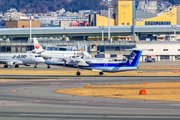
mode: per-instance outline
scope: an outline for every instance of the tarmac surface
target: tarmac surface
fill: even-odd
[[[34,68],[33,64],[30,66],[28,66],[20,65],[19,68],[10,67],[6,68],[5,69],[3,64],[0,64],[0,69],[7,70],[17,70],[15,69],[20,70],[69,70],[67,71],[72,70],[78,70],[75,68],[68,68],[64,67],[64,68],[61,66],[55,66],[51,65],[50,68],[51,69],[48,69],[46,64],[39,64],[38,63],[37,68]],[[149,67],[160,66],[163,67],[161,66],[165,67],[163,66],[168,67],[174,66],[176,67],[180,67],[180,61],[162,61],[158,62],[139,62],[138,67]],[[172,71],[172,69],[137,69],[137,71],[156,71],[154,72],[159,71],[166,71],[164,72]]]
[[[39,75],[35,76],[29,75],[0,75],[0,78],[10,79],[14,78],[19,79],[30,79],[26,81],[0,81],[0,120],[52,120],[92,120],[96,119],[97,120],[149,120],[180,120],[180,102],[156,101],[140,100],[122,99],[110,98],[88,97],[70,95],[66,95],[54,93],[55,90],[60,89],[72,88],[79,87],[83,87],[87,84],[95,85],[114,84],[136,84],[142,82],[154,83],[161,82],[172,82],[176,81],[179,82],[180,80],[178,76],[174,77],[152,77],[148,76],[140,77],[142,76],[132,77],[121,77],[113,76],[115,77],[91,76],[82,77],[70,76],[49,76]],[[46,65],[38,65],[38,68],[36,69],[31,66],[27,67],[21,66],[17,69],[32,70],[45,70]],[[180,62],[162,62],[158,64],[164,66],[166,65],[175,66],[180,66],[179,64]],[[49,70],[76,70],[71,68],[65,68],[54,66]],[[141,62],[138,66],[154,66],[159,63],[149,63]],[[44,78],[55,79],[57,80],[44,80],[38,81],[40,79],[46,79]],[[31,79],[36,79],[37,81],[31,81]],[[1,64],[0,69],[4,69]],[[14,68],[6,68],[9,69],[16,69]]]
[[[95,85],[112,84],[133,84],[141,82],[147,82],[151,83],[158,82],[167,82],[180,81],[178,77],[123,77],[83,77],[79,80],[78,77],[69,77],[71,78],[63,77],[59,78],[66,80],[46,81],[0,81],[0,119],[22,120],[26,119],[27,120],[42,120],[53,119],[57,120],[61,119],[70,120],[85,119],[92,120],[96,119],[101,120],[105,119],[110,120],[145,120],[143,119],[150,120],[180,120],[180,102],[151,101],[122,99],[109,98],[87,97],[68,95],[59,94],[52,92],[55,90],[60,89],[80,87],[83,87],[87,84]]]

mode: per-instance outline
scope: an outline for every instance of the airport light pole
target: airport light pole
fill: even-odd
[[[30,16],[30,42],[31,40],[31,14]]]
[[[104,30],[103,32],[104,26],[103,25],[98,27],[102,29],[102,41],[104,41],[104,33],[103,35]]]
[[[111,43],[110,32],[110,4],[111,0],[103,0],[106,4],[108,7],[108,41],[110,41]]]
[[[176,30],[177,26],[175,25],[171,25],[171,26],[174,30],[174,41],[176,41]]]

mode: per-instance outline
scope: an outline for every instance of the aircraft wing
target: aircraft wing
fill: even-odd
[[[85,59],[77,58],[68,58],[63,60],[67,61],[66,62],[66,64],[73,65],[78,67],[79,65],[84,66],[88,66],[89,65],[86,61]]]
[[[0,63],[3,64],[11,64],[22,63],[22,61],[16,60],[0,60]]]

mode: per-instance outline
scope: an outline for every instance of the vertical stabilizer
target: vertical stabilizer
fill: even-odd
[[[141,58],[142,51],[140,50],[133,50],[132,53],[131,53],[129,58],[128,59],[128,60],[126,64],[127,67],[137,67],[137,66],[139,62],[140,56]]]
[[[40,47],[40,45],[36,38],[33,38],[34,44],[34,46],[35,50],[34,48],[36,54],[37,52],[37,54],[45,51],[44,50],[42,47],[41,45]]]

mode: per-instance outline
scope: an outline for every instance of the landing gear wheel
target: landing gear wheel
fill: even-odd
[[[15,65],[15,68],[19,68],[19,65]]]
[[[103,75],[103,72],[99,72],[99,75]]]
[[[79,71],[75,74],[78,76],[82,75],[81,74]]]
[[[4,68],[8,68],[8,64],[7,66],[5,63]]]
[[[34,67],[35,68],[37,68],[36,64]]]
[[[48,64],[47,68],[50,69],[50,66]]]

